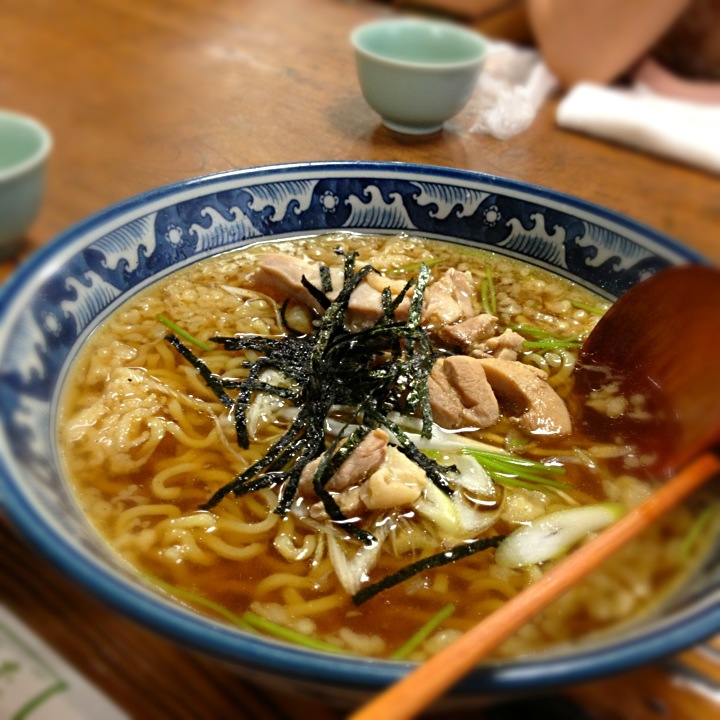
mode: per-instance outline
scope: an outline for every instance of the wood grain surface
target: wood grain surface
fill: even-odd
[[[424,138],[407,138],[388,131],[361,98],[347,35],[358,23],[395,12],[418,12],[389,4],[348,0],[159,0],[1,0],[0,13],[0,106],[37,116],[55,136],[44,205],[17,258],[0,263],[0,280],[8,276],[24,258],[68,227],[108,205],[150,189],[195,176],[242,167],[317,160],[396,160],[477,170],[562,191],[628,215],[690,245],[714,261],[720,262],[720,181],[714,176],[560,129],[554,125],[555,98],[545,104],[530,130],[505,142],[467,131],[468,117],[458,119],[441,132]],[[267,720],[337,720],[341,715],[324,705],[257,688],[233,671],[185,651],[111,611],[61,576],[0,521],[0,603],[11,609],[134,718],[227,718]],[[691,720],[720,717],[718,694],[720,675],[717,647],[710,644],[632,673],[567,689],[564,693],[467,714],[477,720],[509,720],[516,717],[591,718],[599,720]],[[504,25],[495,18],[473,20],[478,27],[492,33]]]

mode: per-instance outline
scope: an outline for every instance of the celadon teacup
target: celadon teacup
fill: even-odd
[[[425,134],[440,130],[447,121],[463,109],[471,96],[488,49],[488,43],[482,35],[453,22],[404,17],[375,21],[359,26],[351,34],[361,89],[367,102],[382,118],[383,123],[392,130],[410,134]]]
[[[0,110],[0,258],[7,256],[17,249],[23,235],[36,217],[39,210],[44,190],[47,159],[52,146],[52,139],[48,130],[34,118],[12,111]]]

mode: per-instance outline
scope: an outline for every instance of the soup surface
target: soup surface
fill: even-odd
[[[576,545],[587,540],[653,491],[643,468],[649,461],[621,442],[605,444],[583,435],[583,412],[642,418],[647,412],[642,395],[623,397],[610,380],[583,401],[572,391],[580,343],[607,307],[606,301],[565,280],[527,264],[477,249],[405,236],[375,236],[344,233],[258,245],[195,264],[155,284],[116,311],[91,337],[72,370],[64,397],[60,444],[68,474],[92,523],[115,550],[149,580],[184,603],[256,631],[334,651],[417,661],[432,654],[543,574]],[[503,658],[534,652],[617,626],[650,609],[690,572],[709,544],[709,533],[694,533],[702,507],[689,505],[677,509],[508,641],[496,653]]]

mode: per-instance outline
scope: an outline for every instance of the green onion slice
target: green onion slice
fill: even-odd
[[[206,351],[210,351],[214,348],[207,343],[196,338],[180,327],[175,323],[162,314],[157,314],[157,320],[172,330],[179,336],[183,338],[189,342]]]
[[[320,641],[293,630],[276,624],[249,611],[239,615],[229,610],[220,604],[202,596],[167,583],[154,576],[144,573],[140,575],[149,582],[157,586],[169,594],[209,610],[224,618],[231,623],[247,631],[258,630],[277,638],[298,645],[321,651],[337,653],[344,653],[343,649],[331,644]]]
[[[468,447],[463,447],[462,452],[475,458],[487,471],[494,480],[501,485],[523,487],[527,489],[537,489],[544,486],[565,490],[573,489],[571,485],[556,479],[565,473],[565,468],[557,465],[551,465],[530,459],[507,454],[490,452]]]
[[[395,275],[410,272],[414,272],[420,269],[423,264],[428,267],[431,267],[443,261],[441,258],[433,258],[428,260],[422,261],[391,269],[385,271],[385,275]]]
[[[396,650],[390,655],[390,659],[395,660],[400,660],[404,659],[418,647],[449,617],[454,613],[456,607],[452,604],[447,604],[434,615],[406,641]]]
[[[570,300],[571,305],[576,308],[584,310],[592,314],[603,315],[607,312],[603,309],[580,301],[574,300]]]

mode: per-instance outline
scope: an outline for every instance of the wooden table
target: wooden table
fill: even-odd
[[[310,160],[398,160],[473,169],[549,187],[604,205],[664,231],[720,263],[720,182],[717,177],[555,128],[555,100],[547,103],[530,129],[506,142],[456,129],[421,138],[403,138],[388,131],[363,101],[357,84],[347,35],[357,23],[397,11],[388,5],[347,0],[145,0],[3,0],[0,20],[0,105],[37,116],[49,127],[55,139],[44,206],[24,245],[25,256],[68,226],[111,203],[167,183],[231,168]],[[232,673],[186,653],[111,612],[65,580],[14,536],[0,519],[0,603],[9,608],[124,709],[136,718],[230,718],[265,720],[340,717],[328,708],[259,690]],[[720,707],[674,674],[691,665],[719,678],[720,672],[698,648],[678,658],[619,677],[572,688],[546,703],[572,702],[597,717],[630,720],[720,717]],[[14,270],[14,260],[0,264],[0,280]],[[487,718],[522,716],[507,708]],[[556,707],[554,717],[584,717],[564,713]]]

